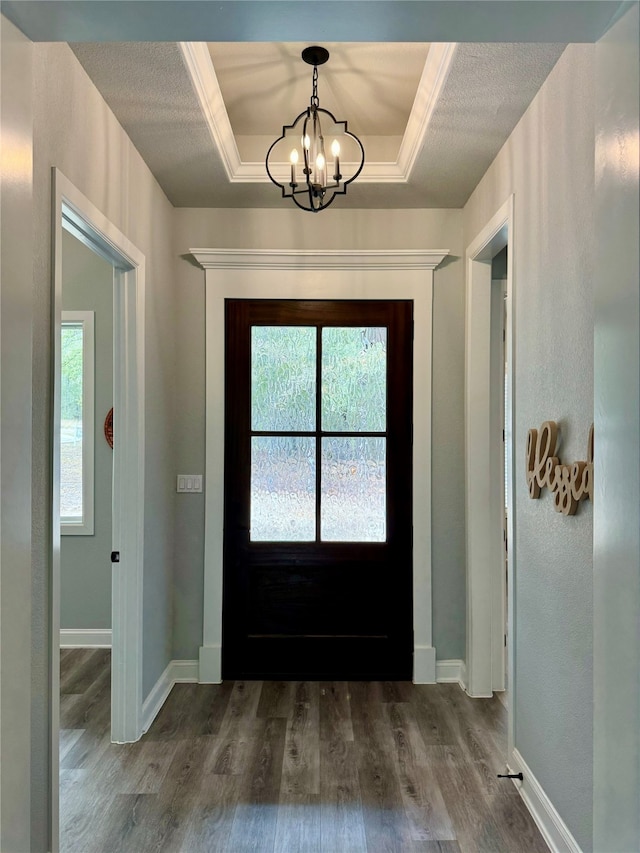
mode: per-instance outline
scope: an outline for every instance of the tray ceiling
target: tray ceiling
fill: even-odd
[[[329,62],[319,67],[319,94],[321,106],[339,116],[346,116],[357,134],[381,136],[390,135],[403,136],[429,50],[429,43],[322,43],[330,54]],[[275,134],[285,119],[289,121],[309,104],[312,81],[312,68],[301,59],[301,53],[308,43],[209,43],[208,48],[233,130],[236,135]]]
[[[341,202],[341,207],[459,207],[464,204],[565,48],[561,44],[325,43],[332,56],[319,70],[320,105],[349,122],[349,127],[364,141],[367,159],[364,171]],[[270,143],[309,103],[312,69],[299,58],[305,43],[152,43],[72,43],[72,49],[151,169],[170,200],[177,206],[230,207],[280,207],[284,202],[264,172],[264,156]]]

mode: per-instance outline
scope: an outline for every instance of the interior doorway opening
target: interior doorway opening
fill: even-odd
[[[59,442],[60,478],[60,725],[59,753],[61,791],[66,791],[84,763],[89,742],[110,741],[111,633],[112,616],[111,581],[113,452],[102,431],[105,417],[113,405],[113,265],[63,226],[62,239],[62,310],[60,345],[61,361]],[[63,795],[61,803],[61,849],[74,846],[68,834],[70,797]]]
[[[465,406],[467,557],[467,691],[472,696],[492,696],[494,692],[504,692],[507,685],[508,731],[508,761],[513,749],[514,713],[513,641],[514,611],[515,541],[513,489],[515,466],[513,433],[514,413],[513,266],[514,244],[513,215],[514,200],[512,195],[489,221],[466,251],[466,373]]]
[[[113,406],[113,266],[79,240],[65,228],[62,237],[61,403],[60,422],[61,614],[61,648],[111,647],[111,567],[113,450],[106,438],[103,426]]]
[[[111,636],[105,631],[76,639],[88,645],[107,645],[111,640],[111,711],[110,740],[117,742],[135,741],[142,735],[142,598],[144,503],[144,299],[145,257],[66,177],[53,168],[52,344],[54,369],[50,432],[52,453],[51,502],[51,634],[50,638],[52,843],[54,851],[59,845],[61,576],[61,520],[66,531],[75,525],[75,535],[95,538],[96,489],[92,477],[85,477],[89,460],[86,441],[82,441],[80,465],[83,472],[78,494],[65,496],[64,515],[61,519],[62,373],[63,328],[63,252],[70,235],[104,262],[111,291],[113,331],[111,335],[114,454],[112,467],[111,530],[97,547],[108,549],[100,558],[110,565],[110,577],[101,577],[111,604]],[[86,311],[69,319],[77,334],[82,330],[81,361],[89,357],[88,337],[94,318]],[[84,417],[80,424],[65,422],[66,433],[84,433]],[[96,405],[84,399],[79,406],[87,416]],[[83,437],[95,435],[95,424]]]
[[[507,485],[508,453],[505,439],[506,427],[507,398],[509,386],[509,374],[506,345],[507,299],[508,245],[505,245],[492,259],[491,306],[491,421],[492,453],[502,460],[501,495],[503,509],[502,522],[503,543],[502,586],[501,595],[503,607],[502,620],[498,618],[496,628],[502,627],[502,644],[504,648],[502,670],[505,678],[501,690],[498,677],[494,683],[494,689],[505,706],[507,702],[508,678],[508,565],[509,555]],[[496,665],[500,668],[500,656],[496,655]],[[495,468],[497,472],[499,462],[495,461]]]

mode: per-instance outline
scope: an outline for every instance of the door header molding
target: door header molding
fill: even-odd
[[[312,250],[262,249],[203,249],[193,248],[188,251],[203,269],[311,269],[350,270],[355,269],[434,270],[450,252],[447,250],[398,250],[394,249],[372,250],[328,250],[316,249]]]

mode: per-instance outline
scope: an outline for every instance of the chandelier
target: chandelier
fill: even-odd
[[[303,49],[301,56],[304,61],[313,66],[312,93],[309,106],[299,114],[292,124],[283,126],[282,135],[275,140],[268,150],[265,163],[267,173],[272,182],[281,188],[283,197],[292,199],[299,208],[312,212],[317,212],[329,206],[338,194],[346,194],[347,187],[360,173],[364,164],[364,149],[359,139],[347,130],[347,121],[337,121],[331,112],[320,107],[318,93],[318,66],[327,62],[330,53],[324,48],[317,45]],[[329,159],[325,150],[325,133],[331,141]],[[342,174],[344,168],[349,177]],[[321,128],[321,118],[325,129]]]

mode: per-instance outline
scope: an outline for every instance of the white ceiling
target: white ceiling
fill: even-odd
[[[362,139],[368,156],[364,172],[340,202],[341,207],[462,207],[563,51],[562,44],[437,44],[407,43],[327,43],[332,58],[319,69],[319,100]],[[307,106],[311,92],[311,67],[302,62],[299,51],[308,43],[226,43],[196,44],[119,42],[72,44],[72,48],[174,205],[201,207],[280,207],[283,203],[278,189],[268,182],[263,161],[270,142]]]
[[[318,91],[322,107],[337,115],[346,116],[357,134],[381,136],[404,134],[429,49],[428,43],[344,43],[322,43],[330,55],[328,62],[319,67]],[[310,101],[313,68],[301,60],[301,53],[308,43],[237,43],[208,43],[209,50],[232,127],[236,135],[274,134],[285,118],[293,119]]]

